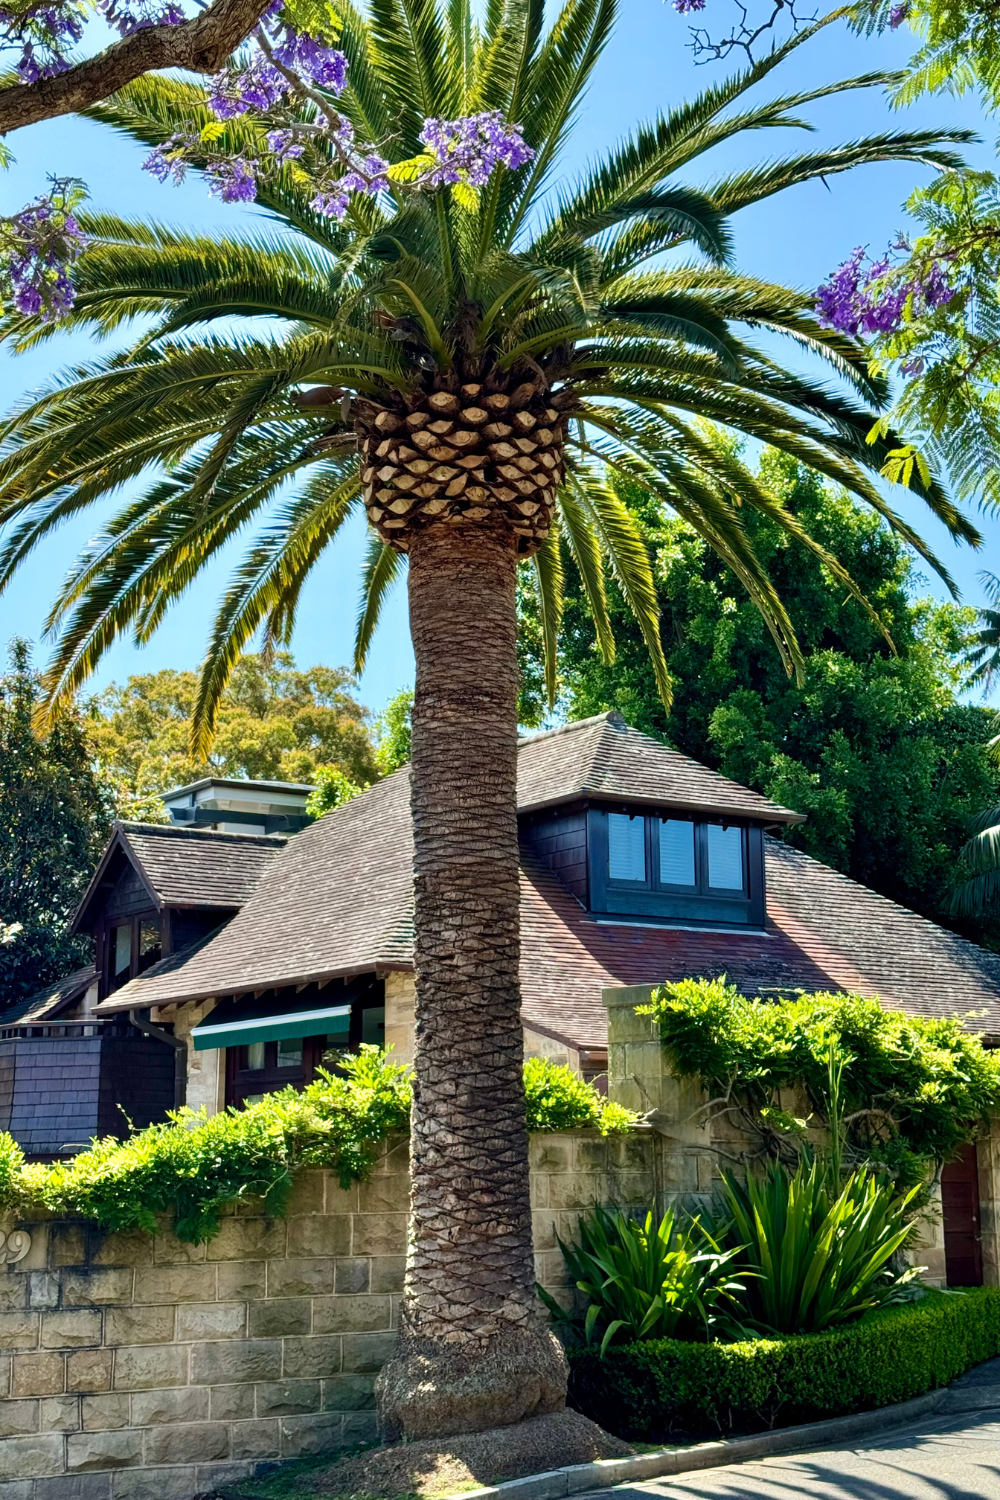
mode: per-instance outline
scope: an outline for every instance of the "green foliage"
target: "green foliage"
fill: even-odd
[[[633,1112],[607,1098],[573,1072],[569,1067],[540,1058],[528,1058],[524,1065],[524,1081],[529,1131],[552,1131],[596,1129],[603,1135],[617,1133],[629,1128],[636,1118]]]
[[[578,1243],[558,1242],[573,1283],[587,1301],[584,1309],[567,1312],[542,1288],[537,1289],[554,1320],[586,1345],[598,1345],[602,1355],[611,1344],[668,1338],[707,1341],[721,1324],[729,1328],[741,1285],[732,1279],[735,1250],[721,1248],[697,1220],[684,1224],[671,1208],[657,1224],[651,1210],[641,1222],[627,1214],[598,1207],[580,1219],[577,1230]]]
[[[306,801],[306,813],[313,819],[320,818],[360,794],[366,788],[350,780],[338,766],[322,766],[314,774],[315,789],[311,792]]]
[[[912,1304],[869,1315],[854,1324],[826,1333],[725,1344],[701,1344],[667,1340],[610,1348],[603,1357],[591,1350],[571,1351],[570,1403],[612,1431],[633,1439],[658,1440],[678,1431],[693,1434],[784,1425],[875,1408],[907,1400],[948,1384],[972,1366],[1000,1354],[1000,1288],[981,1288],[967,1293],[927,1294]]]
[[[316,779],[319,768],[330,767],[351,783],[365,787],[379,774],[365,710],[351,694],[352,675],[344,669],[316,667],[300,672],[289,653],[277,652],[269,660],[262,655],[246,655],[237,666],[219,707],[217,732],[211,754],[203,759],[191,753],[191,720],[197,693],[197,675],[173,670],[131,676],[123,685],[112,685],[85,703],[87,739],[103,775],[117,782],[121,817],[164,819],[159,793],[205,776],[244,777],[305,783]]]
[[[872,372],[894,366],[905,382],[891,417],[937,466],[947,466],[959,495],[976,497],[992,507],[1000,504],[1000,304],[997,294],[1000,266],[1000,185],[993,172],[946,171],[912,195],[904,208],[919,227],[900,270],[906,280],[919,282],[932,260],[942,264],[957,295],[938,309],[916,315],[911,298],[905,304],[901,329],[872,341]],[[892,0],[862,0],[856,7],[855,26],[867,32],[884,30],[898,10],[920,43],[909,64],[892,82],[890,96],[897,107],[905,107],[929,93],[958,95],[977,90],[989,112],[1000,106],[1000,15],[982,0],[908,0],[900,7]]]
[[[280,1213],[286,1204],[296,1168],[318,1164],[336,1171],[343,1186],[367,1177],[384,1136],[407,1127],[410,1098],[409,1073],[374,1047],[363,1047],[357,1055],[340,1058],[338,1075],[324,1074],[300,1093],[291,1087],[269,1095],[243,1110],[228,1109],[211,1117],[189,1110],[178,1111],[169,1123],[150,1126],[121,1143],[108,1137],[65,1163],[25,1169],[21,1182],[34,1201],[53,1211],[95,1219],[106,1229],[155,1228],[157,1213],[172,1211],[178,1238],[199,1242],[218,1232],[221,1207],[245,1197],[262,1197],[266,1212]]]
[[[762,1175],[749,1171],[743,1184],[729,1173],[722,1173],[722,1195],[728,1221],[717,1237],[733,1256],[733,1272],[743,1286],[737,1318],[764,1333],[816,1333],[857,1319],[863,1313],[899,1300],[918,1272],[914,1268],[893,1272],[889,1262],[913,1234],[912,1208],[920,1187],[901,1194],[893,1184],[878,1180],[867,1168],[859,1168],[843,1181],[828,1160],[818,1157],[801,1160],[793,1173],[781,1162],[772,1162]]]
[[[251,537],[218,608],[193,708],[198,746],[207,749],[234,664],[259,631],[270,648],[288,642],[305,581],[364,504],[351,401],[396,405],[435,383],[543,381],[579,398],[550,540],[526,566],[543,599],[549,645],[558,637],[563,561],[575,559],[610,661],[615,646],[603,602],[612,573],[638,623],[664,701],[671,693],[658,633],[655,589],[640,531],[610,479],[623,475],[679,514],[728,562],[764,616],[788,670],[802,671],[802,656],[783,602],[746,533],[745,515],[762,512],[809,542],[808,528],[779,506],[738,457],[709,441],[695,412],[802,457],[887,515],[875,477],[895,439],[888,433],[869,448],[863,440],[886,397],[885,382],[870,379],[862,346],[819,325],[809,296],[744,275],[732,265],[735,215],[782,190],[878,159],[953,165],[955,132],[894,133],[758,165],[761,131],[797,126],[815,100],[882,81],[875,75],[762,99],[761,86],[818,29],[810,27],[731,79],[639,126],[570,184],[565,166],[579,106],[614,30],[616,0],[568,0],[544,16],[537,5],[444,6],[387,7],[329,14],[352,69],[337,107],[362,139],[376,139],[393,167],[419,153],[422,119],[488,105],[520,124],[535,159],[521,172],[497,172],[473,204],[432,191],[356,201],[341,225],[310,209],[316,188],[302,165],[259,188],[258,203],[275,231],[203,235],[95,213],[81,219],[90,244],[77,265],[77,303],[61,327],[117,338],[138,318],[141,336],[117,354],[58,378],[10,418],[2,442],[0,586],[61,521],[126,493],[65,584],[51,616],[57,643],[47,682],[53,696],[74,692],[121,633],[150,638],[171,606],[236,537]],[[153,145],[209,123],[204,84],[145,76],[88,112],[132,140]],[[356,660],[361,660],[401,560],[376,538],[365,568]],[[816,358],[841,389],[775,363],[771,336],[782,332]],[[51,335],[47,325],[10,311],[0,334],[22,350]],[[976,535],[940,489],[916,493],[956,536]],[[720,181],[706,162],[708,190],[698,188],[699,159],[720,147],[737,170]],[[301,402],[305,388],[345,391],[346,408]],[[232,146],[252,145],[253,123],[241,118],[225,125]],[[829,556],[847,592],[851,577]],[[307,128],[313,103],[298,101]]]
[[[15,640],[10,647],[10,671],[0,678],[0,926],[5,930],[0,944],[0,1007],[9,1006],[92,960],[92,945],[86,940],[67,937],[66,924],[92,872],[111,825],[112,811],[110,792],[92,770],[79,716],[70,708],[57,713],[47,729],[35,728],[32,717],[42,697],[26,643]]]
[[[617,650],[613,667],[605,665],[577,572],[567,564],[560,707],[571,719],[617,708],[630,723],[808,817],[787,836],[796,846],[889,897],[936,920],[955,925],[950,906],[957,853],[966,839],[968,820],[983,806],[997,800],[998,776],[987,755],[992,719],[987,710],[959,702],[966,642],[975,622],[974,611],[910,598],[919,580],[906,549],[878,519],[788,457],[768,451],[760,464],[759,479],[848,569],[873,605],[895,648],[894,656],[880,627],[810,551],[769,518],[747,511],[742,522],[786,606],[805,655],[804,681],[790,679],[757,610],[709,545],[684,523],[629,490],[652,552],[663,642],[675,692],[669,716],[662,706],[643,640],[614,584],[607,591]],[[538,610],[529,589],[521,588],[521,721],[537,725],[546,710]],[[1000,920],[960,923],[970,937],[1000,940]]]
[[[64,1163],[25,1166],[20,1150],[9,1135],[0,1134],[0,1211],[42,1209],[96,1220],[104,1229],[155,1228],[157,1213],[173,1213],[177,1237],[198,1243],[217,1233],[223,1207],[248,1197],[262,1197],[266,1213],[282,1213],[297,1169],[320,1165],[336,1171],[344,1188],[367,1177],[384,1137],[408,1127],[411,1092],[410,1071],[374,1046],[362,1046],[358,1054],[338,1057],[336,1074],[323,1073],[301,1092],[288,1087],[242,1109],[230,1109],[213,1116],[183,1108],[166,1123],[153,1125],[122,1141],[107,1137]],[[567,1085],[564,1068],[539,1062],[526,1065],[533,1077],[527,1114],[529,1130],[560,1130],[594,1125],[607,1131],[626,1129],[635,1117],[622,1110],[612,1115],[596,1091],[576,1080],[578,1090],[591,1095],[589,1114]],[[575,1109],[560,1107],[560,1102],[573,1097]]]
[[[375,720],[376,758],[381,774],[388,775],[410,761],[411,754],[412,714],[414,695],[412,690],[404,690],[394,696]]]
[[[979,1036],[956,1019],[915,1017],[883,1008],[877,1000],[854,995],[818,993],[784,1001],[747,1000],[722,978],[666,984],[654,992],[648,1012],[657,1018],[661,1037],[680,1073],[697,1076],[713,1098],[725,1098],[750,1128],[766,1131],[760,1110],[780,1104],[781,1089],[801,1086],[820,1121],[829,1117],[829,1045],[835,1041],[844,1063],[842,1078],[844,1128],[849,1158],[875,1163],[909,1185],[921,1180],[930,1166],[953,1157],[963,1143],[973,1140],[984,1122],[1000,1105],[1000,1054],[983,1048]]]
[[[910,246],[901,274],[919,282],[932,262],[943,262],[955,295],[938,308],[916,314],[911,298],[904,307],[902,324],[895,332],[878,336],[871,345],[872,372],[900,371],[909,375],[889,418],[939,472],[947,471],[960,499],[973,498],[995,509],[1000,503],[1000,301],[997,290],[1000,273],[1000,184],[992,172],[951,172],[941,173],[931,184],[914,192],[904,207],[920,231],[908,237]]]

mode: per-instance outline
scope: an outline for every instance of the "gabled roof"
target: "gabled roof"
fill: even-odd
[[[242,906],[259,883],[260,877],[288,840],[281,836],[231,834],[166,825],[119,822],[74,918],[72,931],[88,930],[95,908],[121,876],[126,864],[131,864],[145,885],[153,906],[194,906],[230,910]]]
[[[58,981],[44,989],[3,1009],[0,1013],[0,1027],[16,1024],[38,1023],[55,1018],[78,1001],[98,977],[96,967],[90,965]]]
[[[409,770],[407,766],[297,834],[237,915],[207,944],[162,962],[121,988],[100,1007],[103,1011],[308,982],[327,975],[343,975],[411,965],[412,925],[412,839]]]
[[[587,798],[640,803],[714,814],[731,814],[769,823],[796,824],[804,817],[726,778],[631,727],[614,711],[522,739],[519,743],[518,774],[518,802],[520,812]]]
[[[887,900],[772,837],[764,840],[769,914],[765,932],[672,928],[588,914],[551,870],[526,849],[522,851],[522,991],[525,1022],[579,1047],[600,1047],[606,1043],[606,1013],[600,997],[603,986],[725,974],[746,994],[785,988],[858,990],[916,1015],[947,1015],[986,1011],[974,1025],[1000,1037],[1000,955],[994,955]],[[171,957],[116,992],[101,1011],[175,1002],[412,966],[412,842],[408,768],[403,769],[295,836],[234,920],[200,947]],[[586,722],[582,739],[609,719]],[[539,755],[538,741],[531,740],[520,752]],[[537,759],[529,771],[540,785]]]

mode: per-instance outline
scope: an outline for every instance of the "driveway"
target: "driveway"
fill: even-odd
[[[589,1500],[1000,1500],[1000,1360],[993,1360],[966,1375],[945,1393],[940,1411],[914,1427],[886,1432],[857,1445],[767,1459],[602,1491]]]

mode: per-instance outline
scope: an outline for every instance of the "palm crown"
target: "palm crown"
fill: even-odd
[[[616,490],[616,476],[640,483],[686,520],[726,559],[762,610],[788,666],[799,661],[792,625],[740,522],[741,506],[760,508],[821,553],[821,547],[705,423],[714,422],[782,448],[863,497],[924,554],[923,542],[886,505],[872,479],[893,441],[865,442],[885,389],[869,377],[862,348],[818,323],[809,297],[742,275],[731,266],[731,215],[799,182],[885,158],[952,164],[932,133],[882,136],[737,172],[700,191],[678,181],[702,153],[742,132],[802,124],[793,111],[822,94],[880,83],[878,74],[755,105],[742,100],[805,37],[635,132],[568,187],[551,186],[579,101],[612,27],[616,0],[568,0],[546,33],[541,0],[491,0],[480,28],[468,0],[373,0],[366,16],[337,1],[337,43],[348,56],[348,84],[336,107],[394,163],[420,153],[423,120],[492,109],[519,126],[534,155],[526,167],[496,172],[482,189],[411,190],[398,182],[378,197],[355,195],[341,224],[316,211],[308,152],[257,193],[278,229],[208,237],[95,214],[83,221],[92,243],[80,264],[74,322],[108,333],[137,318],[154,325],[123,353],[67,373],[8,420],[0,469],[0,520],[10,523],[0,562],[0,584],[55,525],[131,480],[153,473],[71,571],[49,620],[62,631],[48,681],[53,696],[74,689],[123,630],[144,641],[211,556],[252,523],[260,527],[222,599],[207,655],[196,718],[204,736],[235,659],[259,628],[273,644],[287,640],[305,579],[354,508],[367,502],[375,533],[366,566],[356,654],[361,665],[385,592],[399,573],[410,527],[446,510],[457,522],[499,505],[534,567],[553,685],[564,547],[577,562],[605,654],[614,653],[604,594],[607,559],[641,625],[668,697],[650,566],[637,528]],[[211,122],[201,87],[148,77],[93,112],[119,130],[154,145]],[[788,371],[752,339],[758,329],[784,334],[825,363],[834,386]],[[224,125],[229,150],[251,148],[264,126],[244,116]],[[923,496],[956,535],[976,535],[935,486]],[[439,467],[409,440],[438,415]],[[9,314],[6,334],[25,343],[48,335],[35,321]],[[316,93],[297,105],[303,120],[316,118]],[[276,326],[264,333],[238,320],[264,318]],[[459,438],[473,449],[462,471]],[[853,587],[834,557],[826,564]]]

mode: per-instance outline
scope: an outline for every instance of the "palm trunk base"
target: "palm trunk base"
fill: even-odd
[[[563,1349],[555,1335],[538,1320],[541,1326],[513,1329],[494,1337],[484,1346],[477,1341],[474,1348],[450,1345],[427,1339],[401,1339],[395,1355],[383,1368],[376,1383],[379,1424],[383,1439],[390,1442],[484,1431],[564,1409],[568,1369]]]

